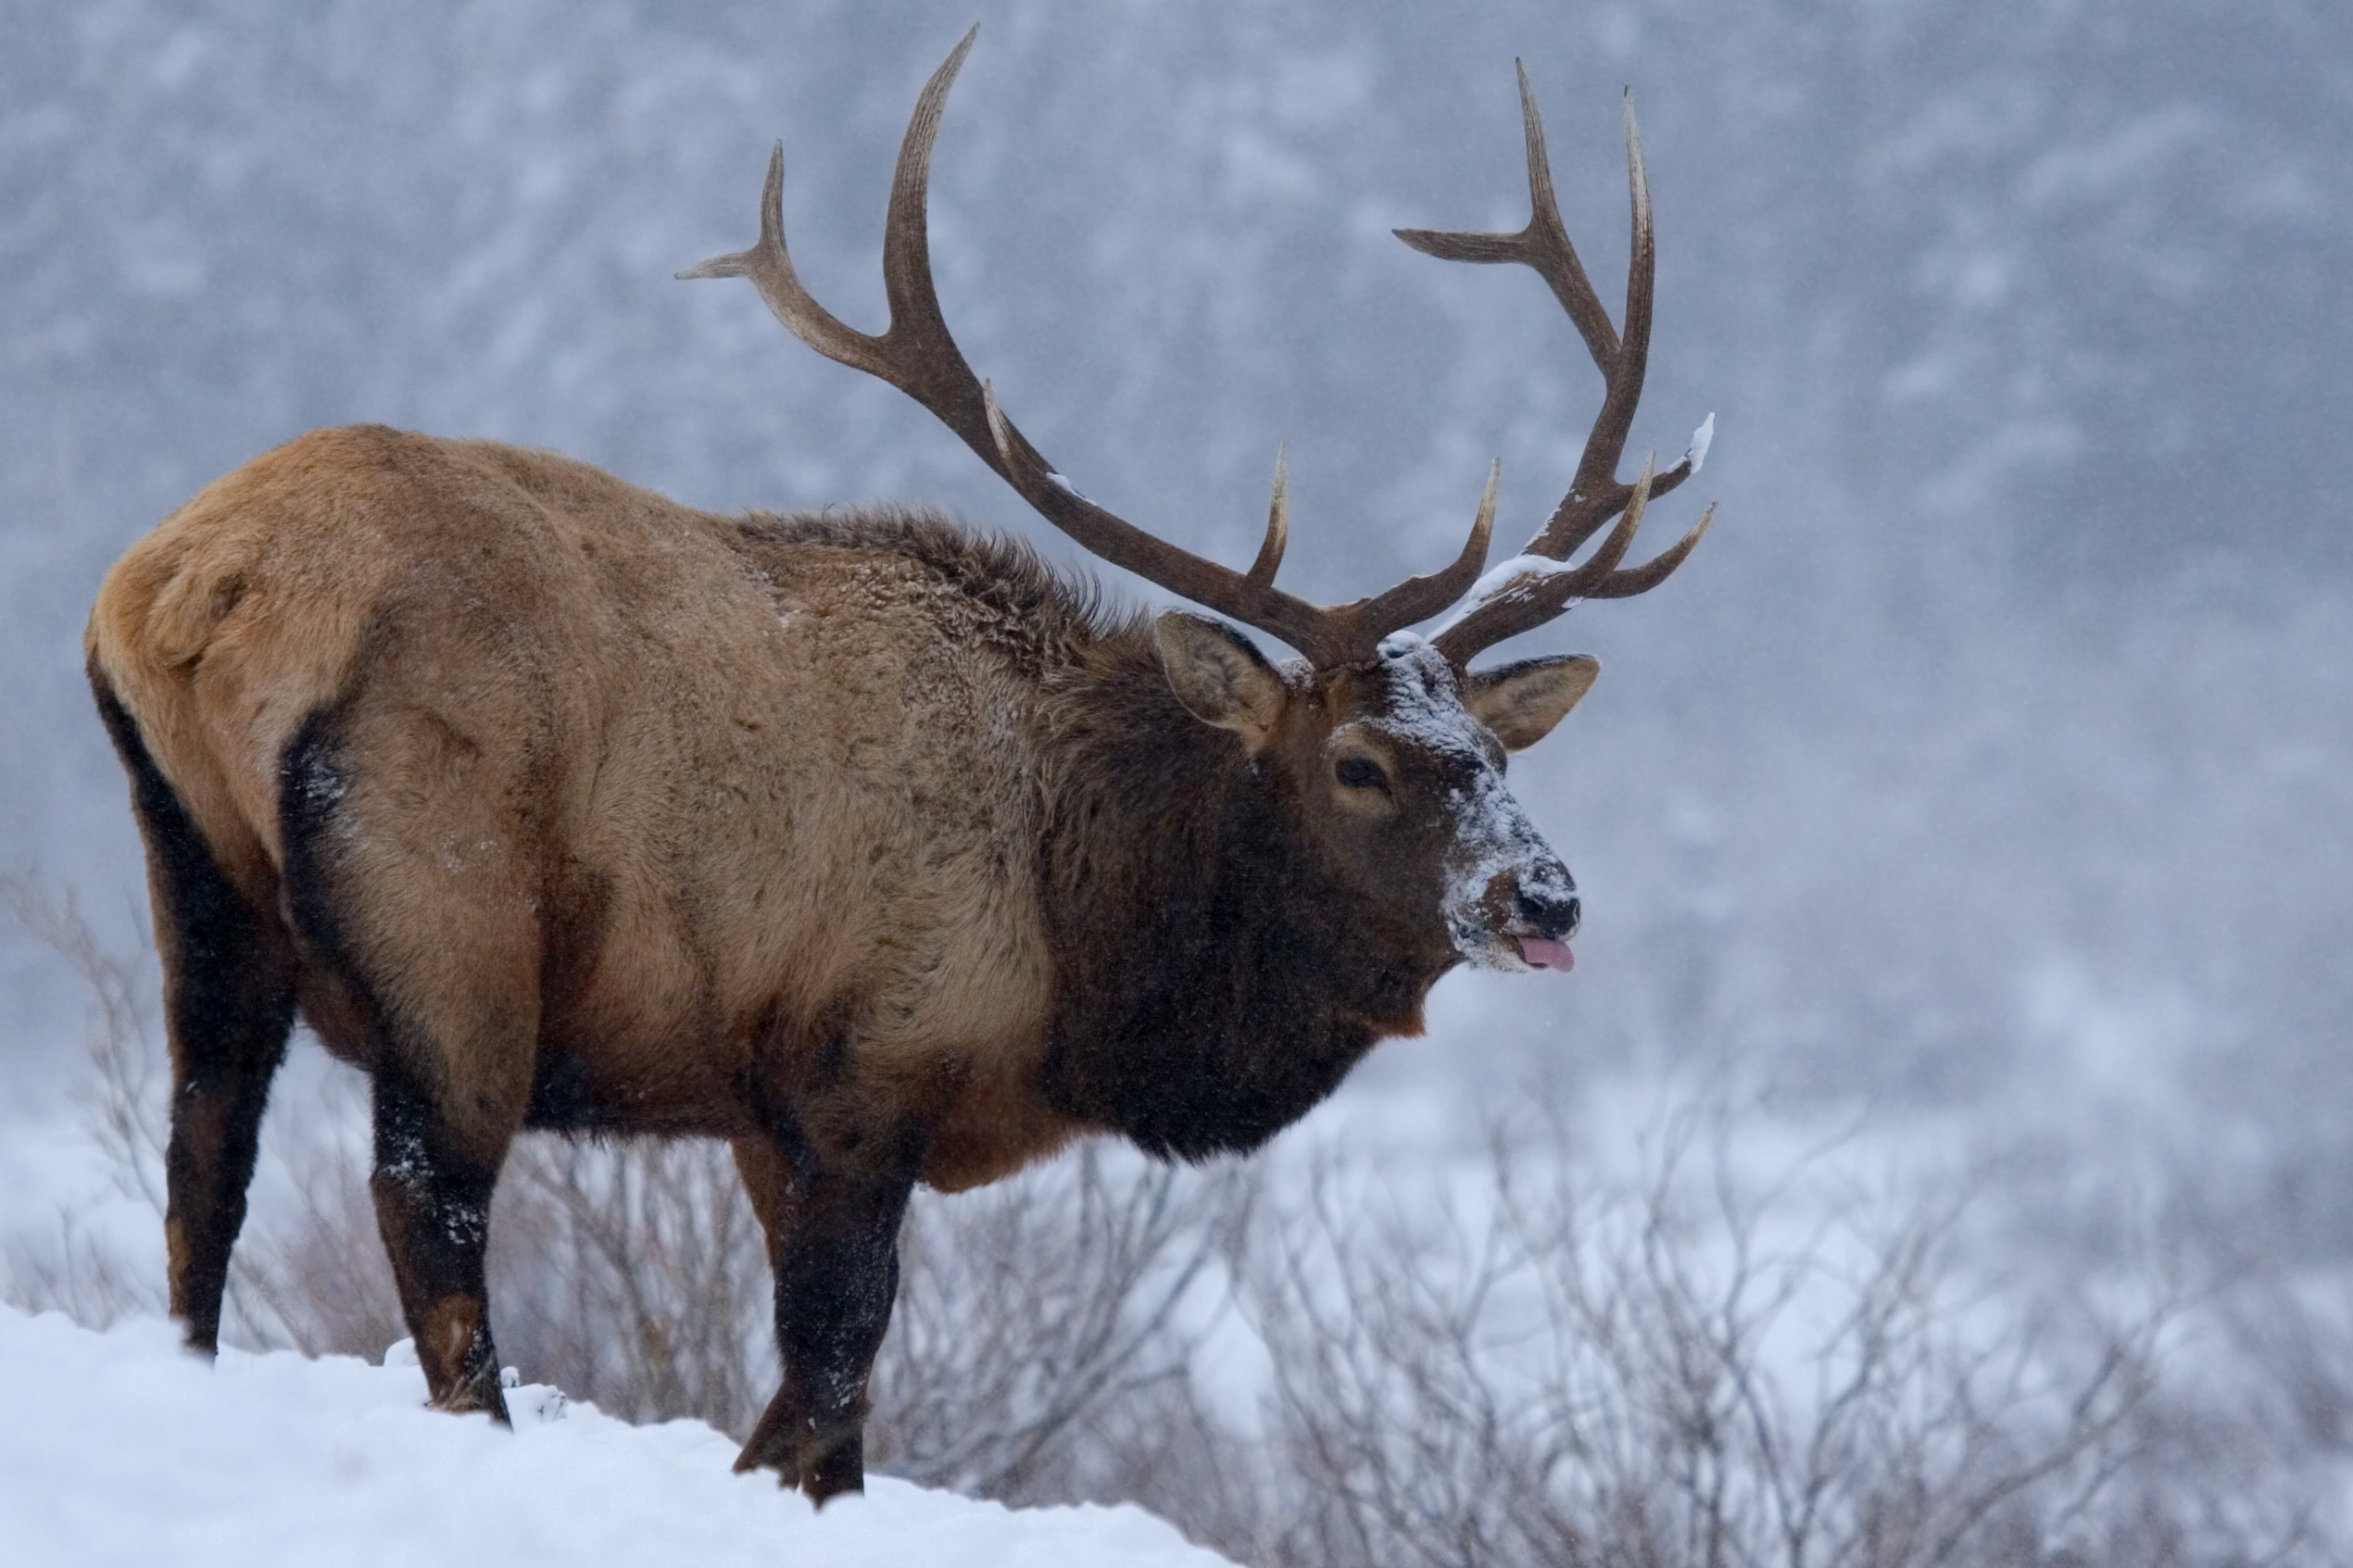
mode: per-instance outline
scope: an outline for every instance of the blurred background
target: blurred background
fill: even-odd
[[[21,0],[0,15],[0,862],[70,893],[109,944],[135,943],[145,902],[123,782],[88,704],[78,638],[100,574],[127,544],[210,479],[308,428],[361,420],[556,448],[716,510],[921,498],[1071,551],[911,402],[793,344],[742,282],[676,283],[673,270],[749,241],[768,144],[786,143],[787,232],[816,294],[856,324],[880,326],[879,228],[892,156],[920,82],[976,17],[983,31],[950,107],[932,186],[933,252],[949,320],[1022,426],[1090,495],[1190,546],[1239,564],[1253,549],[1278,439],[1290,444],[1294,591],[1349,598],[1449,558],[1500,453],[1504,548],[1535,528],[1566,486],[1600,388],[1573,332],[1531,273],[1440,264],[1392,240],[1391,227],[1516,228],[1526,210],[1511,60],[1524,58],[1545,114],[1564,212],[1605,298],[1618,298],[1627,240],[1619,93],[1636,90],[1654,186],[1660,257],[1653,370],[1632,445],[1671,461],[1710,411],[1718,436],[1704,474],[1655,514],[1655,548],[1716,498],[1718,528],[1677,579],[1642,600],[1580,608],[1523,650],[1592,649],[1609,668],[1595,694],[1514,779],[1589,893],[1575,976],[1448,978],[1429,1039],[1386,1047],[1338,1104],[1441,1139],[1532,1075],[1586,1095],[1670,1075],[1755,1083],[1769,1112],[2001,1148],[2020,1216],[2078,1186],[2149,1171],[2288,1259],[2353,1255],[2353,13],[2336,0],[1983,0],[1164,4],[1163,0],[264,5]],[[66,1109],[82,1037],[83,983],[22,929],[0,923],[0,1138],[27,1150]]]

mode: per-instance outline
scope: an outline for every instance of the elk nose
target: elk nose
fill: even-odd
[[[1564,873],[1554,886],[1521,887],[1516,896],[1519,915],[1534,929],[1534,934],[1553,940],[1566,940],[1576,934],[1580,921],[1580,906],[1573,883]]]

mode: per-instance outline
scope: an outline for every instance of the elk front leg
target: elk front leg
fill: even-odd
[[[842,1492],[863,1490],[862,1434],[869,1374],[888,1324],[898,1285],[897,1238],[919,1160],[895,1158],[884,1169],[859,1169],[859,1161],[825,1160],[797,1138],[796,1146],[748,1141],[736,1144],[737,1161],[768,1235],[775,1282],[774,1309],[784,1380],[736,1462],[737,1472],[771,1467],[819,1504]]]

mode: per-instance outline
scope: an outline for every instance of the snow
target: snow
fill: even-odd
[[[1474,584],[1464,602],[1467,608],[1452,617],[1448,624],[1457,621],[1470,610],[1483,606],[1489,599],[1522,576],[1539,580],[1576,569],[1569,561],[1523,552],[1490,569]]]
[[[1716,416],[1712,410],[1693,433],[1683,458],[1689,465],[1690,474],[1695,477],[1701,470],[1712,444]]]
[[[693,1563],[697,1568],[820,1562],[831,1568],[1216,1568],[1227,1560],[1187,1543],[1173,1527],[1131,1506],[1012,1510],[881,1477],[819,1512],[768,1475],[734,1475],[735,1441],[697,1422],[635,1428],[539,1385],[509,1389],[516,1430],[428,1411],[412,1355],[375,1368],[355,1359],[224,1351],[215,1365],[181,1351],[173,1324],[145,1318],[97,1334],[54,1313],[34,1317],[0,1306],[0,1385],[10,1407],[0,1444],[0,1536],[7,1562],[31,1568],[176,1565],[180,1568],[423,1564]]]

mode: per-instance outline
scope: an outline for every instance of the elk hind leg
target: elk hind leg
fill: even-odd
[[[460,1412],[484,1411],[503,1424],[509,1422],[488,1315],[485,1267],[490,1204],[507,1138],[468,1128],[404,1067],[392,1066],[379,1072],[373,1084],[374,1163],[370,1184],[380,1227],[434,1408]]]
[[[369,733],[366,714],[325,712],[308,723],[284,758],[281,803],[290,907],[308,950],[335,973],[351,1003],[347,1015],[315,1020],[339,1055],[364,1064],[372,1080],[373,1161],[370,1187],[403,1309],[434,1408],[507,1418],[487,1303],[485,1263],[491,1198],[498,1173],[525,1112],[535,1056],[539,939],[526,864],[498,810],[501,796],[435,753],[435,737],[391,726]],[[346,767],[346,755],[367,756],[368,768]]]
[[[294,1014],[294,952],[286,931],[275,914],[256,909],[224,874],[180,796],[161,773],[132,719],[94,661],[90,673],[97,705],[131,781],[133,808],[145,849],[152,909],[163,979],[172,1090],[166,1161],[169,1310],[182,1324],[190,1348],[215,1353],[232,1248],[243,1223],[270,1085],[283,1057]]]

